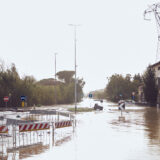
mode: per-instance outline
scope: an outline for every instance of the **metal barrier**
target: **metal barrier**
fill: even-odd
[[[42,110],[31,110],[33,111],[29,111],[25,114],[21,114],[18,118],[15,114],[16,118],[14,119],[8,117],[0,117],[2,121],[0,125],[0,142],[2,145],[2,147],[0,147],[0,160],[1,158],[1,152],[3,155],[3,159],[5,159],[6,149],[9,150],[9,149],[15,151],[16,149],[20,150],[22,148],[40,143],[44,142],[45,141],[50,144],[55,145],[55,137],[55,133],[56,129],[60,128],[69,127],[72,129],[71,125],[72,127],[73,125],[73,131],[75,126],[73,122],[74,122],[74,115],[71,114],[64,111],[64,112],[57,111],[53,110],[46,110],[48,111]],[[63,121],[60,121],[60,116],[62,118],[61,120]],[[21,119],[22,116],[24,120]],[[57,129],[57,133],[59,133],[58,131]],[[25,148],[23,151],[25,152]]]
[[[29,124],[19,124],[19,132],[36,131],[41,130],[51,129],[50,128],[50,124],[48,123],[31,123]]]
[[[69,113],[61,112],[57,112],[59,115],[67,117],[70,117],[70,114]]]
[[[23,123],[27,124],[35,121],[27,120],[20,120],[7,118],[7,125],[11,125]]]
[[[57,110],[32,110],[31,109],[30,114],[36,114],[49,115],[59,115],[67,117],[70,117],[71,114],[70,113],[55,111]]]
[[[68,127],[72,126],[72,121],[70,120],[66,121],[55,122],[55,128],[61,128]]]
[[[51,115],[56,115],[56,110],[32,110],[31,109],[30,114],[38,114]]]

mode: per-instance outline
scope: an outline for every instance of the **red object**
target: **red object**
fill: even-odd
[[[19,131],[22,132],[32,131],[43,130],[50,129],[50,127],[49,123],[32,123],[28,124],[20,124],[19,127]]]
[[[60,128],[72,126],[72,121],[70,120],[66,121],[55,122],[55,128]]]
[[[0,133],[8,133],[8,129],[7,126],[0,126]]]
[[[7,96],[6,96],[3,98],[4,102],[8,102],[9,101],[9,97]]]

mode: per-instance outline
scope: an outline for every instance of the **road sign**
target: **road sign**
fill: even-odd
[[[21,96],[21,100],[24,101],[26,100],[26,96]]]
[[[136,99],[135,98],[135,92],[132,92],[132,100]]]
[[[89,97],[90,98],[94,97],[93,96],[90,92]]]
[[[9,101],[9,97],[7,96],[6,96],[3,98],[4,102],[8,102]]]

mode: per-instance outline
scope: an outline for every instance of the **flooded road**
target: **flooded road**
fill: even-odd
[[[66,159],[73,160],[80,160],[87,159],[98,160],[96,159],[104,160],[108,159],[115,160],[155,160],[159,160],[160,154],[160,109],[147,107],[143,107],[132,105],[126,106],[126,112],[123,112],[123,119],[120,119],[121,114],[115,105],[107,102],[103,102],[104,110],[102,111],[96,111],[85,113],[80,113],[76,115],[76,127],[73,131],[72,127],[68,128],[64,128],[57,131],[55,135],[55,139],[54,143],[50,143],[47,145],[40,145],[19,150],[17,154],[17,158],[15,155],[15,160],[21,159],[30,160],[54,160],[62,160]],[[90,103],[93,105],[94,101]]]

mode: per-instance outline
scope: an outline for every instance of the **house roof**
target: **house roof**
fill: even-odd
[[[160,61],[152,65],[150,66],[152,67],[157,67],[155,66],[160,65]]]

